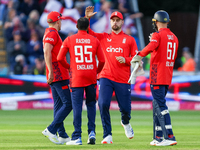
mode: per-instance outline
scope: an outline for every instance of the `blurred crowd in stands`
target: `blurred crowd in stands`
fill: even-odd
[[[98,12],[90,21],[91,28],[96,32],[111,32],[110,21],[109,17],[112,12],[117,10],[123,13],[124,18],[124,23],[123,30],[125,33],[135,37],[137,43],[139,48],[139,44],[137,36],[137,31],[136,27],[134,23],[134,19],[143,16],[143,14],[139,12],[134,12],[132,8],[129,0],[56,0],[0,0],[1,3],[0,8],[0,23],[3,27],[4,34],[7,54],[7,58],[10,68],[10,74],[38,74],[45,75],[45,66],[43,54],[43,50],[42,39],[45,29],[45,27],[40,23],[40,19],[41,15],[45,13],[47,4],[53,1],[59,2],[63,8],[69,11],[76,9],[80,17],[85,15],[85,8],[88,6],[95,6],[95,11]],[[61,37],[63,41],[67,36],[74,34],[76,32],[60,32]],[[66,16],[70,21],[70,16]]]
[[[180,68],[179,66],[178,71],[193,72],[195,71],[196,67],[196,63],[191,52],[189,47],[185,46],[187,47],[183,47],[182,52],[182,57],[178,59],[178,63],[180,64]]]

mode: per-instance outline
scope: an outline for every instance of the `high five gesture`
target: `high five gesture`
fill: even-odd
[[[88,6],[85,11],[85,16],[88,20],[89,19],[94,16],[97,12],[93,12],[94,10],[94,6]]]

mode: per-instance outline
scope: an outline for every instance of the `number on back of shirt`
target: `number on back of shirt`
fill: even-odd
[[[176,43],[168,42],[167,45],[167,60],[174,60],[175,55],[176,51]]]
[[[87,50],[93,47],[90,45],[86,45],[84,46],[80,45],[76,45],[74,46],[75,56],[76,56],[75,59],[76,63],[82,63],[84,62],[89,63],[93,62],[92,56],[92,52]]]

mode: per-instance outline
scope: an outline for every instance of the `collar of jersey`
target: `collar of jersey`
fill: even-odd
[[[49,27],[49,29],[57,31],[55,28],[51,27]]]
[[[121,30],[122,31],[117,34],[113,31],[110,33],[114,35],[119,35],[123,34],[123,31]]]
[[[51,30],[57,31],[55,28],[51,27],[48,28]]]
[[[163,30],[169,30],[169,28],[161,28],[160,27],[159,32]]]
[[[87,31],[83,30],[78,30],[78,33],[85,34],[87,34]]]

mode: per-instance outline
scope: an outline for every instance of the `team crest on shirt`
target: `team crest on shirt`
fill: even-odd
[[[108,39],[107,37],[107,42],[111,42],[112,40],[113,39]]]
[[[124,43],[125,45],[126,41],[126,37],[125,39],[124,37],[122,43]]]

